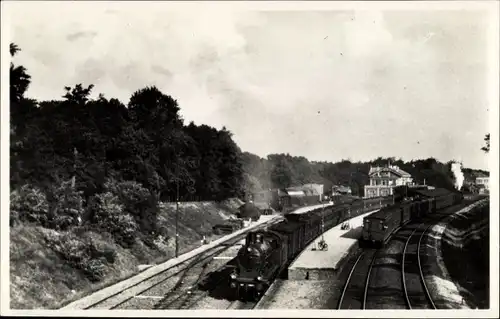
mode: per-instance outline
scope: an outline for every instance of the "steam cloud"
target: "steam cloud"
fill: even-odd
[[[459,163],[452,163],[451,168],[453,175],[454,173],[455,181],[455,185],[454,185],[457,190],[460,190],[462,187],[464,180],[464,175],[461,169],[461,164]]]

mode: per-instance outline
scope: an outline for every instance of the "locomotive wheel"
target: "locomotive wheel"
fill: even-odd
[[[254,287],[251,291],[250,295],[251,297],[250,299],[255,302],[259,300],[263,293],[262,291],[257,289]]]
[[[360,238],[358,241],[358,244],[359,248],[365,248],[366,246],[365,242],[364,240]]]
[[[245,299],[245,291],[238,286],[237,288],[236,299],[241,301],[245,301],[246,297]]]

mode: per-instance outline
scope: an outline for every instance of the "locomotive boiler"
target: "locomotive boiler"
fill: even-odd
[[[281,244],[284,239],[281,235],[273,231],[259,231],[252,232],[247,235],[244,247],[238,252],[237,259],[237,267],[238,271],[234,271],[231,275],[231,288],[236,289],[236,294],[243,299],[254,299],[259,297],[269,287],[273,280],[282,269],[282,267],[285,263],[286,256],[282,253]]]

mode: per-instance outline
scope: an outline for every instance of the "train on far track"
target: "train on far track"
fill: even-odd
[[[440,210],[461,203],[464,199],[463,193],[456,191],[452,191],[442,188],[429,189],[420,187],[418,188],[407,188],[405,191],[405,197],[401,196],[400,201],[394,205],[386,207],[363,218],[363,223],[362,236],[360,240],[360,246],[372,245],[379,246],[383,246],[385,242],[397,228],[402,226],[411,221],[418,220],[426,216],[434,214]]]
[[[335,205],[317,209],[301,214],[291,213],[284,215],[285,220],[263,230],[253,231],[247,234],[244,246],[240,249],[236,258],[236,266],[230,276],[230,285],[238,299],[252,300],[263,294],[274,280],[303,249],[323,232],[343,222],[348,219],[393,203],[393,197],[362,199],[357,198],[344,199]]]

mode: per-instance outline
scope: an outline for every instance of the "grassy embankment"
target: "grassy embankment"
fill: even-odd
[[[163,262],[173,257],[175,253],[174,235],[162,242],[155,242],[154,248],[137,239],[130,248],[125,248],[116,242],[111,234],[81,227],[75,227],[68,231],[59,231],[29,224],[20,224],[10,228],[10,291],[11,300],[10,307],[16,309],[55,309],[105,287],[130,277],[139,272],[138,266],[142,264],[155,264]],[[212,240],[220,236],[211,235],[212,226],[230,217],[235,210],[242,202],[238,200],[229,200],[219,204],[211,202],[184,203],[180,206],[179,223],[179,235],[180,253],[199,247],[203,234]],[[104,276],[102,280],[92,281],[86,273],[62,257],[61,247],[69,246],[74,250],[84,246],[89,240],[106,261],[102,270]],[[175,204],[162,204],[158,223],[167,227],[169,234],[175,234]]]

